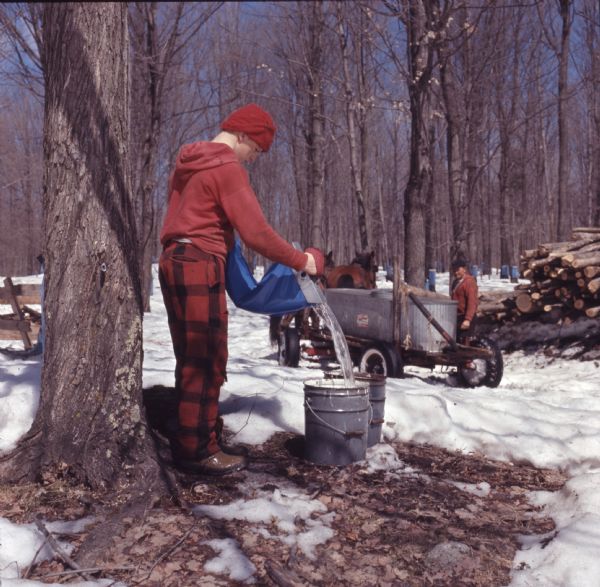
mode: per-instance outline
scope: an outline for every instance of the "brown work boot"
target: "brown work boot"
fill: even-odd
[[[222,450],[203,459],[182,458],[182,456],[174,457],[174,462],[177,467],[182,470],[191,473],[220,476],[235,472],[246,468],[247,464],[247,460],[245,456],[240,456],[226,453]]]
[[[229,455],[238,456],[248,457],[249,453],[248,448],[241,445],[232,444],[232,445],[225,444],[221,438],[219,441],[219,446],[222,452]]]
[[[231,444],[232,445],[226,444],[223,437],[223,433],[224,423],[223,418],[219,416],[214,429],[217,439],[221,451],[229,455],[243,456],[247,457],[249,452],[247,448],[243,446],[239,445]]]

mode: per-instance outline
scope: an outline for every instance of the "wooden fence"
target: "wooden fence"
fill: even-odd
[[[41,286],[37,284],[13,284],[11,277],[5,277],[4,286],[0,288],[0,304],[10,305],[12,310],[11,314],[0,314],[0,339],[7,340],[22,340],[25,350],[31,349],[33,345],[32,340],[37,340],[41,322],[41,313],[28,305],[41,305]]]

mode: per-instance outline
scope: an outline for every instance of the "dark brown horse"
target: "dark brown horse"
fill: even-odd
[[[340,288],[373,289],[376,287],[376,276],[378,268],[374,258],[375,254],[373,250],[372,252],[357,253],[353,260],[349,265],[335,266],[331,260],[331,252],[326,256],[326,260],[324,274],[327,288]]]
[[[350,265],[335,266],[331,250],[325,257],[324,276],[316,281],[324,288],[374,289],[376,285],[376,276],[378,268],[374,258],[374,251],[370,252],[357,253]],[[312,310],[308,308],[293,315],[275,316],[270,317],[270,338],[272,345],[277,343],[281,328],[287,328],[293,321],[298,329]]]

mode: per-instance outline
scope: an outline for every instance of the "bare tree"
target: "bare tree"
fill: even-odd
[[[569,62],[570,54],[570,36],[573,19],[573,0],[555,0],[560,19],[560,33],[554,32],[552,17],[548,18],[547,11],[543,11],[543,4],[536,4],[540,16],[540,20],[547,40],[558,61],[557,102],[558,148],[558,161],[557,212],[555,234],[558,241],[569,236],[571,228],[570,224],[568,190],[569,168],[569,143],[568,120],[570,90],[568,83]]]
[[[350,156],[350,170],[358,214],[358,227],[361,249],[366,252],[369,248],[368,211],[365,174],[367,142],[366,138],[367,124],[368,96],[365,95],[364,30],[362,21],[354,28],[352,38],[349,31],[348,6],[337,2],[337,19],[336,28],[340,47],[343,78],[344,98],[347,126],[347,133]],[[358,58],[351,62],[349,44],[353,42],[354,50]],[[352,78],[351,65],[357,79],[355,84]],[[360,19],[363,11],[358,11],[356,18]],[[350,9],[355,10],[355,5],[351,5]]]
[[[600,86],[600,6],[593,0],[585,0],[582,9],[584,48],[586,54],[587,68],[585,74],[585,79],[587,114],[584,125],[588,130],[589,143],[588,152],[589,167],[587,172],[588,182],[589,219],[596,225],[600,225],[600,94],[599,90]]]
[[[3,3],[0,7],[0,25],[3,29],[4,37],[11,47],[11,51],[5,55],[2,61],[3,76],[17,85],[24,87],[39,99],[43,98],[44,90],[42,67],[40,56],[41,36],[42,3]]]
[[[0,275],[30,275],[37,272],[39,265],[36,259],[42,251],[41,234],[42,164],[42,110],[36,100],[28,93],[17,98],[18,94],[10,91],[0,94],[0,187]]]
[[[406,41],[408,72],[407,79],[410,105],[411,125],[411,135],[409,177],[404,194],[405,205],[404,210],[405,233],[404,238],[404,269],[406,282],[413,285],[422,286],[425,276],[425,218],[426,200],[431,179],[429,132],[429,122],[432,116],[431,109],[432,96],[431,81],[435,62],[436,44],[435,40],[439,38],[440,27],[444,25],[448,14],[435,11],[435,3],[429,0],[403,1],[403,13],[407,34]]]
[[[570,91],[568,84],[569,52],[570,34],[573,16],[572,15],[573,4],[572,0],[559,0],[561,24],[560,49],[558,53],[559,65],[558,90],[558,116],[559,138],[559,166],[558,189],[558,217],[557,236],[559,240],[568,237],[572,228],[568,207],[569,201],[568,187],[569,163],[568,100]]]
[[[6,50],[0,56],[0,72],[5,82],[0,100],[0,115],[5,114],[0,151],[0,201],[3,195],[8,201],[3,217],[6,221],[0,240],[6,239],[8,245],[0,249],[0,265],[7,274],[30,274],[37,271],[38,265],[36,258],[41,253],[41,165],[42,139],[41,119],[43,92],[43,80],[38,46],[40,42],[41,26],[41,4],[6,3],[0,7],[0,33]]]
[[[452,238],[450,258],[473,249],[474,232],[475,196],[482,167],[486,163],[481,156],[483,144],[481,140],[486,89],[490,84],[487,74],[495,50],[482,20],[486,8],[485,3],[479,8],[471,8],[465,2],[447,3],[453,7],[448,13],[448,21],[442,32],[438,47],[442,100],[446,122],[446,161],[448,177],[448,191],[452,224]]]
[[[49,3],[44,5],[42,59],[45,81],[44,157],[45,165],[44,219],[46,239],[46,333],[40,404],[31,430],[25,435],[13,453],[3,458],[0,469],[5,480],[37,479],[46,472],[57,472],[98,489],[111,489],[126,483],[142,496],[157,487],[157,467],[147,434],[141,404],[142,336],[142,298],[137,250],[137,236],[128,160],[128,101],[129,47],[126,4],[113,3]]]
[[[324,118],[324,97],[322,71],[325,51],[324,34],[325,25],[324,6],[322,0],[318,0],[308,5],[308,39],[306,57],[306,73],[308,84],[308,108],[306,112],[308,119],[307,127],[308,163],[307,175],[308,181],[310,232],[309,242],[314,246],[323,248],[325,240],[323,228],[324,199],[325,195]]]
[[[287,78],[290,84],[288,91],[291,99],[289,107],[291,132],[290,151],[293,157],[293,174],[299,206],[299,218],[302,242],[324,248],[326,241],[324,220],[325,198],[325,136],[326,132],[324,78],[324,66],[326,59],[325,3],[319,0],[311,3],[300,2],[281,4],[286,23],[277,39],[274,52],[287,72]]]
[[[161,135],[164,130],[163,119],[166,99],[173,90],[174,71],[179,71],[178,65],[185,60],[190,40],[195,37],[223,2],[207,2],[198,7],[182,2],[172,3],[138,2],[131,5],[131,36],[134,59],[132,93],[132,113],[135,149],[132,155],[134,161],[136,201],[138,205],[139,252],[141,261],[142,279],[145,311],[149,310],[149,295],[152,278],[151,268],[155,253],[156,226],[160,220],[157,216],[156,196],[158,155]]]
[[[426,268],[460,249],[488,265],[510,263],[527,243],[555,237],[560,219],[566,231],[572,223],[600,221],[598,155],[598,8],[595,0],[519,3],[386,0],[382,2],[225,3],[204,26],[203,22],[221,3],[138,3],[130,5],[132,46],[135,67],[132,82],[132,175],[146,295],[151,261],[156,252],[168,173],[179,145],[213,133],[224,116],[242,101],[258,101],[272,111],[278,123],[278,139],[269,153],[251,175],[268,217],[287,237],[333,249],[340,263],[366,242],[384,258],[396,253],[406,257],[408,272],[419,286]],[[2,85],[0,92],[10,105],[26,89],[43,96],[36,39],[40,39],[42,3],[14,4],[0,4],[0,28],[5,38],[0,74],[17,93]],[[30,232],[23,219],[39,214],[36,173],[32,172],[33,197],[28,199],[26,182],[12,183],[7,176],[0,188],[1,223],[10,233],[0,239]],[[1,139],[0,168],[17,171],[10,160],[20,147],[13,121],[9,118]],[[417,13],[423,13],[424,30],[415,33],[414,24]],[[0,259],[16,259],[18,253],[1,248]],[[557,101],[558,78],[565,95]],[[18,261],[25,272],[28,262]],[[33,215],[19,212],[33,208]]]

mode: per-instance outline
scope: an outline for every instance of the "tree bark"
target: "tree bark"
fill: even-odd
[[[157,221],[155,204],[153,200],[156,181],[157,154],[162,124],[162,88],[164,84],[164,71],[158,44],[158,36],[156,18],[157,2],[137,4],[141,11],[138,33],[133,35],[133,43],[136,69],[133,78],[138,82],[131,85],[135,100],[134,107],[141,109],[136,128],[140,135],[140,151],[136,158],[140,160],[136,190],[136,199],[139,209],[138,217],[139,257],[141,264],[141,272],[143,303],[144,311],[150,311],[150,296],[152,276],[152,265],[154,244],[154,227]],[[181,3],[175,28],[177,30],[181,9]]]
[[[309,23],[308,84],[309,97],[308,122],[309,133],[308,144],[308,177],[310,209],[308,211],[310,221],[310,245],[323,248],[325,244],[324,223],[325,172],[324,125],[324,97],[322,71],[324,46],[323,39],[325,25],[323,10],[323,2],[319,0],[309,5],[310,16]]]
[[[97,489],[111,489],[124,482],[136,482],[149,489],[158,479],[142,412],[141,382],[142,368],[142,302],[136,230],[128,162],[128,101],[129,51],[126,4],[114,3],[49,3],[44,5],[44,73],[46,86],[44,137],[45,182],[44,211],[46,268],[45,295],[46,332],[40,404],[31,429],[0,469],[5,479],[37,479],[46,471],[62,471],[62,475]]]
[[[466,175],[466,168],[464,164],[464,143],[465,123],[463,110],[460,103],[460,92],[458,88],[448,46],[440,50],[441,56],[440,76],[447,126],[446,135],[448,190],[452,223],[452,242],[450,254],[451,259],[462,253],[466,253],[467,228]]]
[[[337,30],[341,53],[344,88],[346,117],[350,155],[350,168],[358,215],[358,222],[360,245],[362,251],[367,251],[369,247],[369,239],[367,227],[367,207],[365,199],[363,178],[364,174],[364,158],[361,153],[364,149],[364,142],[358,138],[363,137],[365,130],[364,124],[360,125],[359,120],[365,118],[359,116],[357,110],[363,107],[360,97],[357,101],[353,93],[350,70],[350,60],[348,48],[348,34],[345,28],[340,5],[338,3],[338,15]]]
[[[572,22],[571,9],[572,0],[560,0],[560,14],[562,23],[560,49],[558,57],[559,61],[558,100],[558,138],[559,142],[558,185],[558,195],[557,218],[558,222],[557,233],[559,239],[568,236],[571,228],[568,200],[569,150],[568,115],[569,110],[568,99],[569,94],[568,81],[570,31]]]
[[[430,2],[412,1],[408,3],[407,32],[407,48],[409,71],[408,87],[410,104],[411,128],[409,176],[404,196],[404,263],[405,281],[409,284],[421,287],[424,281],[425,265],[425,203],[431,179],[431,171],[429,157],[428,127],[431,115],[431,94],[430,83],[433,66],[434,44],[428,35],[428,27],[433,17],[428,12],[432,7]]]

